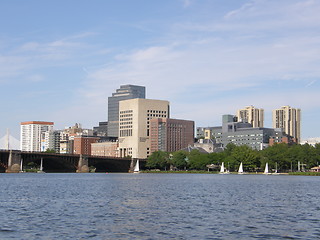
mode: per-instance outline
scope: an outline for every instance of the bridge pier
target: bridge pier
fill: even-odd
[[[8,161],[8,165],[6,171],[6,173],[19,173],[20,171],[21,157],[21,153],[15,152],[14,152],[11,150],[9,154]]]
[[[79,173],[89,173],[88,158],[88,156],[86,156],[80,155],[79,161],[78,162],[78,166],[76,172]]]

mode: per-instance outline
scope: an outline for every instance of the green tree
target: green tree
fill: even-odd
[[[178,169],[183,169],[187,167],[187,163],[186,159],[187,155],[186,152],[182,151],[176,151],[178,152],[174,152],[172,155],[171,163],[173,166],[174,167]]]
[[[167,152],[161,151],[155,151],[157,152],[153,152],[148,158],[148,162],[147,160],[146,167],[149,168],[157,168],[166,170],[169,166],[169,155]]]
[[[234,147],[229,157],[226,158],[230,161],[230,166],[233,170],[237,170],[241,162],[243,163],[243,167],[245,171],[256,171],[260,166],[260,155],[257,150],[253,150],[252,148],[247,145],[240,145],[242,146],[238,146]]]
[[[206,170],[208,164],[210,164],[210,159],[208,158],[208,154],[200,153],[199,150],[193,149],[187,156],[188,160],[188,164],[190,169],[201,170]]]

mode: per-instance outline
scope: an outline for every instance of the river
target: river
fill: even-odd
[[[1,187],[0,192],[0,239],[100,239],[287,239],[320,239],[320,233],[320,177],[310,176],[288,176],[195,174],[105,174],[101,173],[79,174],[74,173],[66,174],[43,174],[21,173],[19,174],[0,174]]]

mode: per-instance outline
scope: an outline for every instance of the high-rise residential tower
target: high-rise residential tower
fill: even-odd
[[[300,143],[301,137],[301,132],[300,128],[301,122],[301,110],[296,108],[292,108],[289,106],[284,106],[279,109],[277,109],[273,110],[273,128],[282,128],[285,133],[292,137],[296,138],[297,143]]]
[[[119,140],[119,157],[131,156],[134,158],[147,158],[151,154],[150,127],[150,120],[154,118],[169,118],[169,102],[161,100],[141,99],[132,99],[128,100],[120,101],[119,106],[120,119]]]
[[[118,88],[115,93],[112,93],[112,97],[108,97],[108,136],[111,137],[118,137],[119,131],[119,102],[123,100],[125,100],[139,98],[145,99],[146,95],[145,87],[143,86],[129,85],[121,85],[119,90]]]
[[[35,121],[28,121],[26,122],[21,122],[20,130],[21,150],[24,151],[41,151],[41,137],[43,133],[48,131],[52,131],[54,123],[53,122]]]
[[[265,110],[256,108],[253,106],[248,106],[243,109],[238,110],[237,113],[237,117],[239,122],[247,122],[253,125],[251,126],[255,128],[259,127],[263,127],[264,125],[264,111]]]

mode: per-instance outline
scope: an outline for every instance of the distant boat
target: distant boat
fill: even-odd
[[[244,174],[243,167],[243,165],[241,161],[238,172],[238,174]]]
[[[269,175],[270,174],[268,170],[268,163],[266,163],[264,173],[265,175]]]
[[[133,173],[140,173],[139,164],[139,160],[137,160],[136,165],[135,165]]]
[[[23,173],[24,173],[23,168],[23,159],[21,159],[20,166],[20,171],[18,172]]]
[[[276,168],[274,173],[271,174],[274,175],[280,175],[280,173],[278,173],[277,168],[277,162],[276,164]]]
[[[224,162],[222,162],[220,170],[220,174],[224,174],[225,171],[224,166]]]
[[[45,173],[43,170],[43,160],[41,157],[40,169],[36,172],[39,173]]]
[[[222,162],[222,163],[219,174],[229,174],[229,172],[224,166],[224,162]]]

